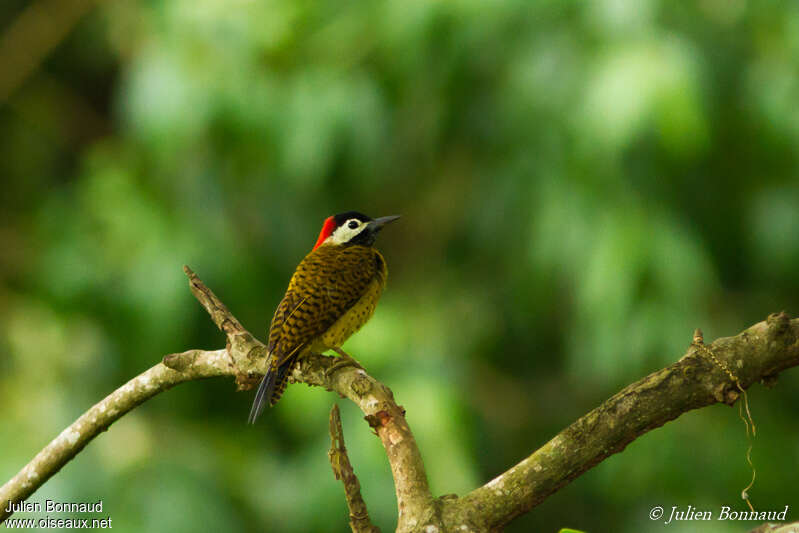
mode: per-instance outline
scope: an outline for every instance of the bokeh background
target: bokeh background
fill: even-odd
[[[797,314],[799,249],[799,2],[608,0],[574,2],[389,0],[322,3],[299,0],[4,0],[0,8],[0,482],[5,481],[85,409],[169,352],[223,346],[223,339],[190,294],[180,266],[190,264],[250,330],[263,335],[294,267],[312,245],[325,216],[354,208],[373,215],[403,214],[379,239],[390,268],[389,286],[371,323],[345,346],[378,378],[392,387],[420,443],[435,494],[464,493],[504,471],[621,387],[681,357],[698,326],[708,339],[731,335],[781,309]],[[347,444],[372,515],[385,532],[394,529],[396,512],[392,480],[382,448],[351,404],[323,391],[295,384],[254,428],[245,425],[252,397],[222,379],[186,384],[156,398],[116,423],[32,497],[34,501],[102,501],[116,531],[348,531],[343,492],[327,465],[327,416],[333,401],[342,406]],[[736,410],[718,405],[685,415],[636,441],[515,522],[508,531],[555,531],[561,527],[617,532],[658,531],[667,526],[647,519],[652,506],[745,509],[739,494],[750,478],[745,430]],[[759,511],[799,505],[799,372],[789,371],[771,392],[755,385],[749,397],[758,432],[752,453],[758,476],[750,497]],[[704,532],[744,531],[756,524],[715,522],[701,524]],[[671,532],[696,531],[691,523],[668,525]]]

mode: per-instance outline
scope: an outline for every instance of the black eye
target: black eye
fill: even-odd
[[[359,225],[358,221],[354,220],[350,220],[352,221],[349,221],[348,226],[350,229],[356,229]]]

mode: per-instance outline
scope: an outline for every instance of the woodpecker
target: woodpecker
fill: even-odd
[[[352,364],[357,364],[340,346],[371,318],[387,280],[387,268],[384,258],[374,246],[377,233],[387,224],[397,219],[397,215],[373,219],[354,210],[328,217],[324,223],[314,247],[299,264],[291,279],[287,290],[276,310],[270,326],[267,346],[269,366],[257,390],[248,421],[253,424],[268,402],[270,406],[276,404],[285,389],[288,376],[298,360],[310,353],[320,353],[332,349]]]

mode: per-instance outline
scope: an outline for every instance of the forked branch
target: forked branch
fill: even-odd
[[[451,496],[432,498],[420,453],[401,406],[397,405],[390,390],[359,368],[348,366],[332,368],[336,358],[313,354],[302,361],[292,373],[291,379],[337,392],[357,404],[385,447],[395,483],[398,508],[398,531],[459,531],[495,531],[529,510],[610,455],[622,451],[632,440],[688,411],[719,402],[732,405],[743,391],[759,380],[770,386],[782,370],[799,365],[799,319],[792,320],[781,312],[733,337],[721,338],[706,346],[698,336],[678,362],[633,383],[569,426],[533,454],[483,486],[459,498]],[[212,351],[194,350],[166,356],[162,362],[134,378],[87,411],[40,452],[20,472],[0,488],[0,523],[7,517],[6,504],[23,501],[117,419],[146,400],[182,382],[217,376],[234,376],[240,389],[247,389],[256,384],[267,363],[266,347],[251,335],[190,269],[185,268],[192,292],[227,337],[227,349]],[[366,514],[351,489],[357,485],[351,480],[345,483],[354,529],[373,527],[368,521],[355,521]],[[343,447],[343,437],[331,428]]]
[[[78,453],[94,438],[129,411],[155,395],[185,381],[218,376],[234,376],[240,389],[250,389],[260,378],[267,364],[266,347],[246,330],[209,288],[188,267],[184,267],[192,292],[227,338],[227,349],[212,351],[194,350],[165,356],[161,362],[130,381],[91,408],[50,443],[15,476],[0,488],[0,523],[11,514],[5,511],[8,502],[13,504],[25,500]],[[420,516],[434,521],[433,502],[420,453],[406,420],[404,410],[396,404],[390,389],[370,376],[362,369],[349,366],[332,368],[336,358],[313,354],[304,359],[292,373],[291,380],[325,388],[350,399],[362,410],[368,423],[376,432],[384,445],[394,478],[399,512],[398,530],[411,530],[421,523]]]

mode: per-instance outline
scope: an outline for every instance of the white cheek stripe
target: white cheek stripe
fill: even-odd
[[[367,228],[367,223],[359,221],[359,227],[352,229],[348,226],[350,220],[357,220],[355,219],[350,219],[335,230],[324,242],[331,244],[341,244],[349,241]]]

